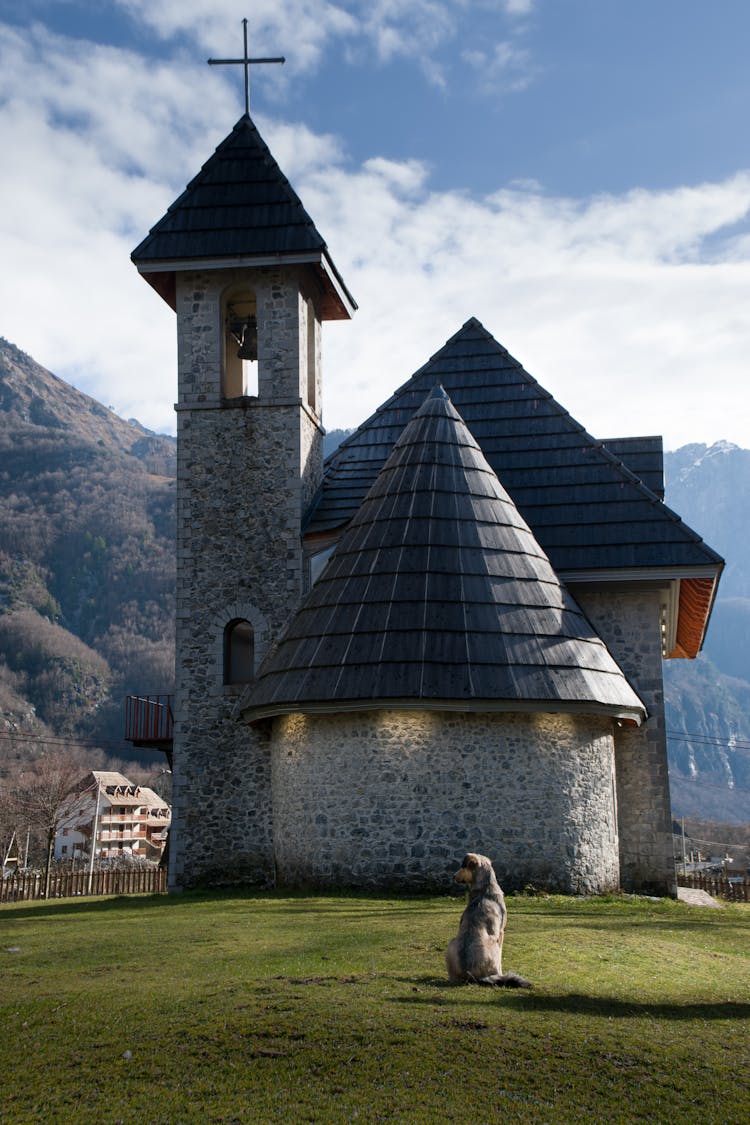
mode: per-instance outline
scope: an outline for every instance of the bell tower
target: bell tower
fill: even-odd
[[[321,323],[326,319],[348,319],[356,308],[316,228],[246,112],[182,194],[131,255],[138,270],[177,314],[178,352],[177,451],[177,596],[173,822],[170,849],[170,887],[179,889],[209,882],[270,882],[273,878],[269,735],[262,727],[248,728],[239,718],[237,705],[272,642],[296,608],[304,589],[302,529],[322,475]]]

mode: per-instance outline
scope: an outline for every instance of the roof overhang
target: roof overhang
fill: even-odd
[[[289,714],[332,714],[371,711],[441,711],[483,713],[567,713],[605,716],[629,725],[639,726],[648,717],[644,706],[640,708],[590,702],[576,702],[533,700],[391,698],[378,699],[279,702],[244,707],[242,701],[238,709],[245,720],[252,724],[262,720]]]
[[[228,257],[141,261],[133,260],[139,272],[174,311],[176,311],[176,274],[182,272],[205,270],[213,271],[237,268],[258,268],[266,266],[293,265],[307,265],[317,273],[323,292],[321,315],[323,320],[338,320],[351,319],[358,306],[346,287],[341,276],[327,253],[318,250],[300,253],[256,255],[243,255]]]
[[[559,577],[570,587],[580,584],[655,583],[666,587],[666,596],[662,609],[663,654],[667,658],[695,658],[702,647],[716,596],[719,580],[724,566],[724,562],[703,566],[668,568],[639,568],[612,570],[561,572]]]

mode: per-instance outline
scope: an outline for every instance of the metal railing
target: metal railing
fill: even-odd
[[[126,696],[125,739],[136,745],[162,747],[172,744],[174,719],[173,712],[173,695],[159,695],[137,696]]]

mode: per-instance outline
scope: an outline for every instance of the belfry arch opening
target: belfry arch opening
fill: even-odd
[[[222,396],[228,399],[258,395],[258,354],[257,309],[255,293],[250,290],[244,289],[228,293],[223,302],[223,325],[224,331],[222,377]]]
[[[223,681],[225,685],[243,684],[252,682],[255,676],[255,639],[253,626],[246,619],[233,619],[224,627],[224,656]]]

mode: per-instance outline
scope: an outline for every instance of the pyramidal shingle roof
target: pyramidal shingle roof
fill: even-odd
[[[333,319],[349,315],[356,306],[328,253],[327,246],[287,178],[283,174],[249,115],[244,115],[191,182],[130,256],[136,265],[160,292],[164,287],[153,274],[168,272],[164,267],[187,262],[216,262],[228,264],[237,260],[309,262],[318,266],[324,276],[327,300],[323,315]]]
[[[320,577],[262,667],[242,706],[250,720],[293,711],[334,711],[398,706],[442,709],[580,711],[609,714],[641,722],[645,708],[555,572],[445,392],[440,387],[431,394],[406,427]]]
[[[321,493],[306,531],[311,532],[334,529],[351,519],[405,426],[436,381],[441,383],[558,573],[564,576],[582,571],[664,567],[717,568],[723,560],[601,442],[590,436],[473,317],[327,459]]]

